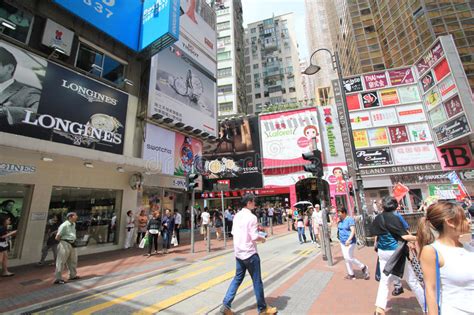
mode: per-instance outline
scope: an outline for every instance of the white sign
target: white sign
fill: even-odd
[[[412,104],[414,105],[398,106],[397,107],[397,111],[400,123],[411,123],[415,122],[426,121],[426,117],[423,108],[422,104]]]
[[[212,73],[213,76],[216,77],[217,71],[216,63],[215,59],[213,60],[206,55],[201,49],[186,38],[185,35],[181,34],[178,42],[175,43],[176,47],[179,48],[185,52],[201,65],[207,70]]]
[[[320,124],[322,131],[322,135],[321,139],[323,147],[323,153],[326,161],[331,161],[331,163],[345,163],[344,144],[343,144],[339,120],[337,109],[336,105],[330,105],[328,106],[322,106],[318,107],[319,113]]]
[[[175,150],[175,132],[170,131],[151,124],[146,124],[146,130],[145,139],[143,147],[143,159],[147,161],[147,171],[154,174],[159,173],[170,175],[174,175],[174,170],[175,162],[174,164]]]
[[[392,152],[393,160],[396,165],[414,165],[430,163],[439,163],[437,156],[436,151],[433,144],[415,144],[413,145],[406,145],[402,146],[392,147]]]
[[[352,129],[361,129],[368,128],[372,127],[371,119],[370,117],[370,113],[367,111],[358,111],[360,112],[356,112],[350,113],[350,118]]]
[[[382,109],[378,109],[370,111],[371,116],[372,124],[375,128],[376,127],[399,124],[398,123],[397,114],[394,108],[386,108]]]
[[[0,163],[0,176],[3,176],[13,174],[28,174],[35,173],[36,171],[36,166],[5,163]]]
[[[56,47],[62,49],[68,57],[70,55],[74,37],[74,32],[51,20],[47,19],[42,39],[42,44],[43,44],[49,47]]]
[[[432,137],[427,123],[420,123],[418,124],[414,124],[408,125],[408,131],[412,142],[431,141],[432,141]]]
[[[282,175],[271,175],[273,176],[264,175],[263,178],[264,188],[265,188],[287,187],[295,184],[299,181],[303,179],[311,177],[311,173],[301,172],[296,172],[298,173],[293,173]]]

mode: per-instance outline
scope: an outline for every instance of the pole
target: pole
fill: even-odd
[[[194,189],[190,191],[192,195],[191,198],[191,227],[190,231],[191,235],[191,253],[194,253],[195,251],[194,244],[195,246],[194,234],[194,230],[195,226],[194,225],[195,219],[194,208],[195,198],[194,193]]]
[[[225,215],[224,198],[224,194],[222,190],[221,191],[221,204],[222,204],[223,228],[224,246],[224,248],[226,248],[227,240],[226,221]]]
[[[211,224],[210,224],[211,222],[210,221],[208,225],[207,223],[206,239],[207,237],[206,247],[208,254],[210,251],[211,246],[210,242],[210,238],[211,234],[210,235]]]
[[[327,213],[324,196],[323,190],[322,179],[318,177],[318,188],[320,200],[320,204],[322,213],[323,224],[322,229],[323,227],[323,236],[324,242],[323,240],[324,246],[323,248],[324,252],[324,257],[325,255],[328,263],[328,266],[333,266],[333,259],[331,250],[330,239],[328,224],[327,217]]]

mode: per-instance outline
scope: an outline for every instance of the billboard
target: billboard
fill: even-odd
[[[344,153],[344,143],[343,143],[339,119],[336,105],[330,105],[318,107],[321,131],[321,138],[323,149],[322,151],[326,161],[330,161],[332,163],[345,163],[346,159]]]
[[[0,41],[0,49],[5,50],[4,54],[15,60],[17,64],[14,70],[5,74],[12,77],[12,81],[0,93],[0,131],[40,139],[119,154],[123,154],[123,143],[125,136],[125,128],[128,100],[127,94],[58,65],[33,54]]]
[[[199,64],[189,55],[181,49],[171,46],[152,57],[151,64],[148,112],[148,116],[152,116],[158,114],[166,118],[171,118],[175,123],[180,122],[217,137],[216,118],[216,78],[206,69]]]
[[[213,190],[213,185],[220,180],[229,180],[230,184],[230,189],[259,188],[263,187],[262,173],[260,159],[260,143],[258,117],[253,116],[224,120],[220,122],[219,129],[219,136],[216,142],[207,142],[204,147],[204,171],[203,175],[204,183],[204,190]]]
[[[298,110],[268,114],[260,115],[260,127],[262,146],[263,168],[276,168],[297,165],[308,164],[302,157],[302,153],[306,153],[312,149],[311,138],[316,137],[318,150],[322,150],[320,136],[320,126],[319,128],[317,113],[315,108],[308,108]]]
[[[358,163],[360,167],[367,167],[380,166],[391,165],[393,164],[392,157],[390,150],[390,148],[386,147],[384,148],[372,149],[356,150],[356,158]]]
[[[81,1],[61,0],[52,0],[57,4],[63,7],[74,14],[133,50],[140,51],[153,43],[161,41],[166,41],[170,44],[178,39],[179,33],[179,0],[154,0],[136,1],[114,0],[85,0]]]
[[[200,174],[204,173],[202,156],[203,148],[202,141],[193,138],[180,133],[175,133],[175,166],[174,175],[180,176],[184,176],[193,171],[193,170]]]
[[[405,146],[397,146],[392,148],[393,160],[396,165],[415,165],[421,163],[438,163],[436,151],[433,144],[429,143],[423,143],[421,144],[416,144]]]

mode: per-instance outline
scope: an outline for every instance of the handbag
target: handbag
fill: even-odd
[[[414,249],[410,249],[411,258],[409,254],[409,256],[408,259],[414,271],[418,281],[423,288],[424,288],[424,282],[423,273],[421,267],[421,265],[417,257],[416,251]]]
[[[440,272],[439,259],[437,250],[433,247],[435,251],[435,256],[436,256],[435,260],[436,266],[436,281],[437,299],[438,311],[438,315],[441,315],[440,300],[440,284],[441,286],[440,279]],[[424,290],[424,312],[427,313],[426,291],[426,287]]]
[[[143,237],[139,245],[139,248],[143,249],[144,248],[145,248],[147,241],[148,237]]]
[[[178,247],[178,243],[177,238],[175,234],[172,235],[171,244],[176,247],[177,245]]]

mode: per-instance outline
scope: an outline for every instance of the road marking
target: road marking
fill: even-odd
[[[173,279],[165,281],[164,283],[156,287],[151,287],[136,291],[132,293],[119,297],[107,302],[102,303],[74,313],[74,315],[86,315],[111,307],[111,306],[129,301],[141,295],[146,294],[150,292],[159,290],[169,285],[172,285],[184,280],[194,277],[198,275],[209,271],[216,268],[218,265],[213,266],[209,266]]]
[[[230,279],[235,275],[235,269],[220,276],[208,281],[204,282],[192,289],[190,289],[179,294],[147,307],[137,312],[133,313],[135,315],[147,315],[154,314],[189,298],[204,291],[205,291],[214,286]]]

